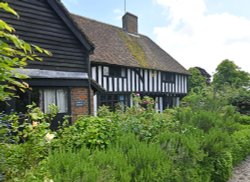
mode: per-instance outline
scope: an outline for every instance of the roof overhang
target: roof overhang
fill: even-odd
[[[99,84],[95,81],[96,80],[91,79],[91,85],[92,89],[96,92],[98,91],[99,92],[105,92],[105,89]]]
[[[51,7],[63,21],[67,26],[73,33],[82,44],[87,50],[90,54],[93,53],[94,49],[94,44],[90,41],[87,38],[84,34],[78,27],[74,22],[70,16],[70,14],[68,11],[61,2],[62,1],[56,0],[47,0],[48,3]]]
[[[88,75],[87,73],[77,72],[71,72],[61,71],[49,70],[31,69],[23,69],[17,68],[16,71],[21,74],[24,74],[30,77],[31,78],[43,78],[60,79],[88,79]]]

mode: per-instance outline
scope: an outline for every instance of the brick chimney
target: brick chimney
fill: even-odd
[[[138,20],[137,16],[134,15],[130,13],[126,12],[126,13],[122,18],[123,28],[126,32],[134,34],[138,34]]]

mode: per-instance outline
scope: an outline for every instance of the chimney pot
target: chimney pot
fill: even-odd
[[[123,29],[127,32],[134,34],[138,34],[138,20],[137,16],[136,16],[132,14],[127,12],[122,18],[123,25]]]

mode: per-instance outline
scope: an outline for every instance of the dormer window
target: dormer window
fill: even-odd
[[[126,68],[114,67],[113,66],[111,67],[104,66],[103,69],[103,75],[106,76],[115,77],[119,77],[123,78],[126,77]]]
[[[170,82],[170,83],[175,81],[175,75],[172,73],[166,72],[162,72],[162,81],[165,82]]]

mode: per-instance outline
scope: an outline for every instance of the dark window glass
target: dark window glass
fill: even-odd
[[[173,97],[164,97],[163,100],[163,109],[172,108],[173,106]]]
[[[165,82],[174,82],[175,80],[175,75],[172,73],[163,72],[162,75],[162,81]]]
[[[103,68],[103,74],[104,76],[117,77],[122,77],[122,78],[126,77],[126,68],[115,67],[113,66],[109,67],[105,66]]]
[[[104,106],[109,106],[110,110],[115,111],[116,108],[119,108],[124,109],[126,105],[127,106],[128,106],[129,100],[129,96],[127,95],[117,95],[119,94],[113,95],[103,94],[98,98],[100,98],[99,102],[100,106],[106,105]]]

